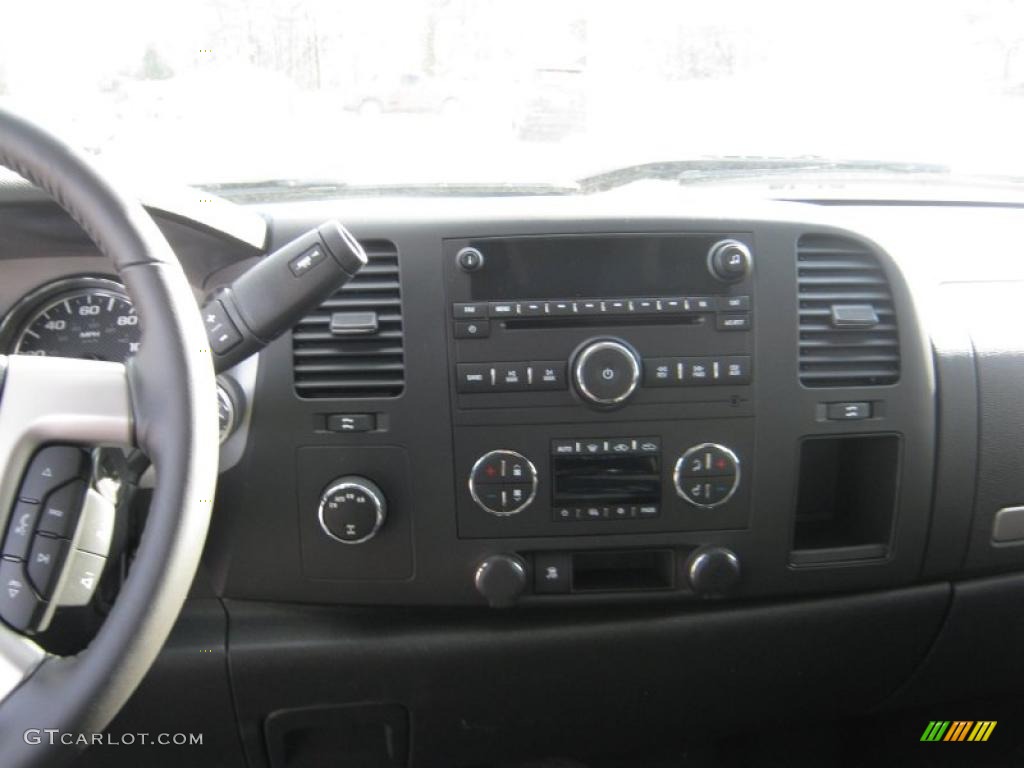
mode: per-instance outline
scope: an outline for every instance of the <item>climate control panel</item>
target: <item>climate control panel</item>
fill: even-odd
[[[622,433],[598,432],[599,425],[577,425],[574,436],[564,425],[522,425],[500,429],[508,448],[492,448],[493,428],[460,428],[457,432],[457,452],[464,491],[459,497],[458,514],[460,536],[474,538],[575,535],[724,529],[744,527],[748,519],[749,493],[740,470],[748,471],[752,447],[752,420],[739,418],[637,425],[650,431]]]

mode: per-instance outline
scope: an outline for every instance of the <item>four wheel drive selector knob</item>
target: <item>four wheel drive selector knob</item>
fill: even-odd
[[[574,385],[582,398],[593,404],[601,406],[613,406],[624,402],[632,395],[639,385],[641,374],[640,358],[635,351],[621,341],[609,339],[589,342],[578,351],[571,366]]]
[[[333,539],[343,544],[361,544],[375,537],[386,520],[386,500],[380,488],[370,480],[357,476],[346,476],[333,481],[322,494],[318,511],[318,517],[322,530]]]

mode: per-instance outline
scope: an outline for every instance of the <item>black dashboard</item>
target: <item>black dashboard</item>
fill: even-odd
[[[192,618],[227,653],[223,626],[231,625],[234,694],[250,761],[267,711],[332,699],[316,670],[353,663],[346,650],[380,673],[373,683],[348,681],[336,698],[437,706],[416,725],[420,749],[440,748],[460,716],[477,724],[461,734],[468,755],[502,730],[474,675],[498,655],[510,653],[509,669],[547,651],[576,689],[539,707],[548,714],[593,691],[578,657],[559,650],[567,639],[595,658],[626,640],[647,650],[604,680],[613,691],[646,686],[656,701],[671,697],[672,679],[658,679],[656,665],[694,653],[709,659],[697,682],[731,671],[701,717],[727,712],[744,690],[749,716],[779,695],[758,665],[773,654],[777,674],[816,674],[846,687],[848,702],[784,693],[783,711],[875,706],[911,677],[930,649],[940,658],[965,642],[950,625],[984,584],[1013,591],[1024,563],[1024,398],[1020,303],[1024,266],[1019,247],[1024,215],[1012,208],[731,203],[600,195],[587,199],[374,200],[268,205],[252,212],[266,221],[267,241],[258,245],[181,216],[153,210],[202,298],[269,251],[333,216],[346,223],[368,251],[369,267],[258,357],[223,376],[236,415],[222,448],[222,474],[196,602],[219,600],[225,611]],[[0,293],[2,315],[53,280],[109,277],[110,270],[75,227],[46,202],[0,207],[0,230],[17,233],[0,246],[7,272]],[[259,674],[298,675],[278,699],[261,689]],[[426,649],[441,641],[431,673],[414,669],[410,648]],[[535,667],[518,681],[525,691],[543,692],[551,678]],[[289,644],[287,627],[309,643],[275,664],[267,655]],[[443,674],[458,677],[439,704],[423,692]],[[371,651],[392,631],[407,644]],[[830,661],[826,647],[854,661]]]

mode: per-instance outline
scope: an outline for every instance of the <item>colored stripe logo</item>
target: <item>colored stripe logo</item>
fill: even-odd
[[[930,721],[920,739],[923,742],[927,741],[932,742],[942,741],[951,742],[983,742],[988,740],[998,721]]]

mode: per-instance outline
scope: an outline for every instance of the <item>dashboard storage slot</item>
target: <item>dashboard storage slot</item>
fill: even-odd
[[[884,559],[889,552],[894,519],[900,460],[900,441],[896,435],[872,435],[868,436],[808,438],[801,445],[797,504],[790,561],[792,565],[813,565],[854,560]]]
[[[607,551],[575,552],[572,556],[572,592],[601,592],[667,589],[673,588],[673,553],[669,550],[634,550],[630,551]]]

